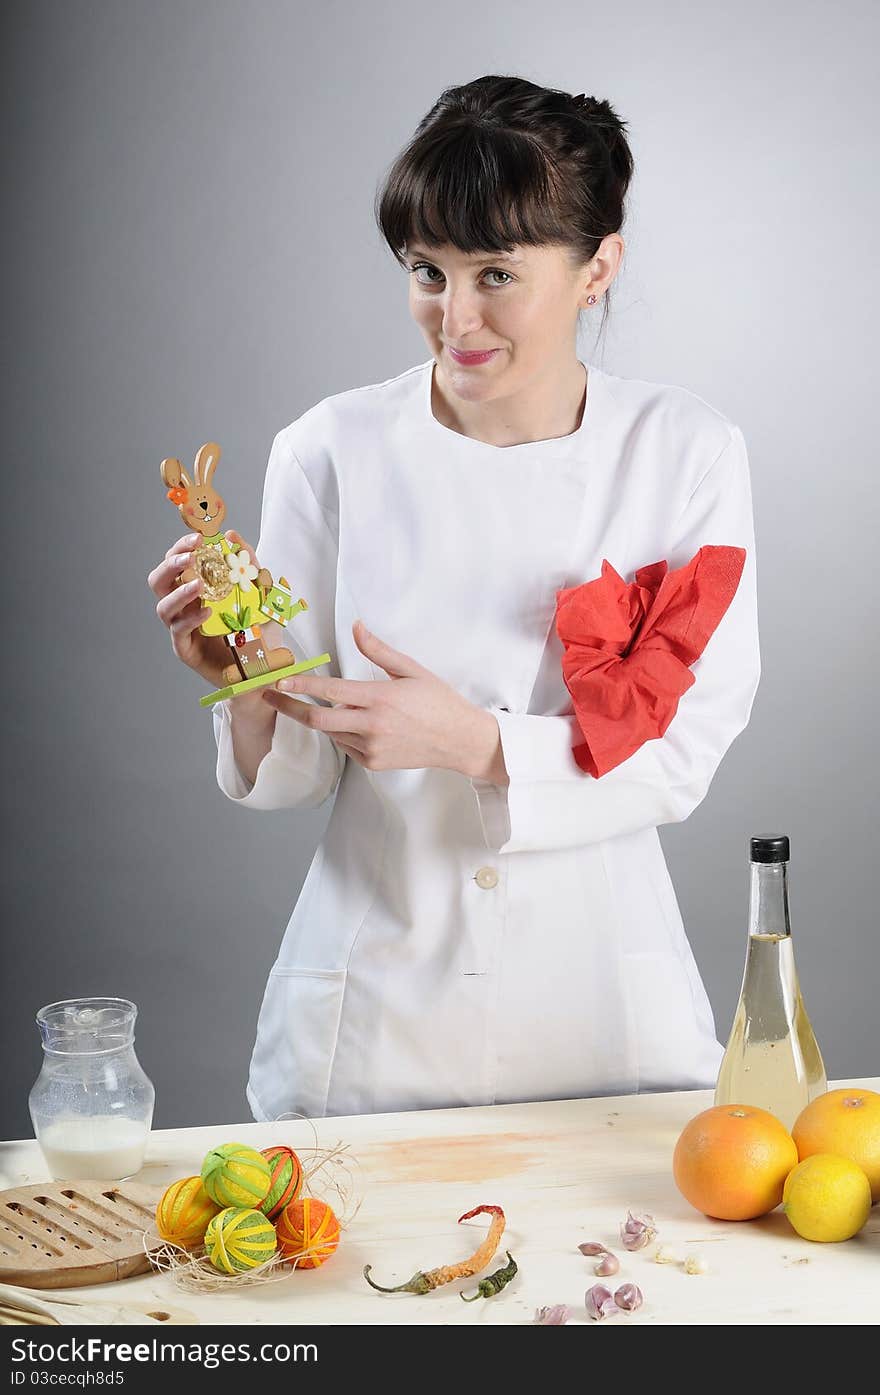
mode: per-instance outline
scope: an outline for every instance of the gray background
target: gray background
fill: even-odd
[[[876,1009],[880,956],[876,903],[876,320],[876,6],[811,4],[551,3],[536,7],[448,0],[442,6],[226,0],[32,0],[4,7],[7,323],[5,490],[16,629],[6,628],[5,914],[0,1135],[30,1135],[26,1096],[40,1064],[34,1010],[55,998],[100,993],[130,996],[140,1005],[138,1053],[157,1087],[157,1126],[246,1121],[245,1076],[265,977],[329,811],[252,815],[229,804],[215,785],[211,720],[197,705],[202,683],[174,661],[144,581],[179,528],[158,478],[163,455],[191,456],[207,437],[223,444],[230,523],[255,538],[265,464],[273,434],[324,395],[392,376],[429,355],[406,309],[405,275],[380,243],[371,215],[376,183],[442,87],[495,70],[609,98],[629,125],[637,168],[609,334],[583,351],[610,372],[686,385],[741,425],[749,448],[756,520],[763,675],[749,726],[729,751],[702,806],[661,835],[689,934],[726,1040],[745,959],[749,834],[783,831],[792,837],[792,917],[802,984],[831,1078],[880,1074]]]

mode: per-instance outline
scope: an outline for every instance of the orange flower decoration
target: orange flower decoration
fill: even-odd
[[[637,570],[633,583],[625,583],[610,563],[603,558],[601,577],[557,592],[556,629],[565,651],[562,662],[563,676],[572,700],[583,741],[572,748],[578,766],[597,778],[624,762],[648,740],[662,737],[675,715],[679,700],[695,680],[689,668],[701,654],[736,594],[747,552],[739,547],[703,546],[687,565],[670,572],[665,559]]]
[[[187,492],[185,488],[179,486],[169,489],[167,492],[168,499],[178,506],[185,504],[187,497]]]

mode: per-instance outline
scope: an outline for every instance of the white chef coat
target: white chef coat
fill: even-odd
[[[368,771],[341,753],[328,736],[279,714],[272,743],[251,785],[235,766],[227,704],[215,707],[218,783],[228,798],[251,810],[317,806],[337,792],[332,815],[297,901],[265,989],[246,1093],[257,1121],[294,1111],[312,1117],[713,1086],[722,1054],[709,1001],[687,939],[656,826],[684,820],[703,799],[723,755],[749,719],[760,675],[753,512],[747,456],[741,429],[685,388],[614,376],[588,364],[588,394],[580,428],[566,437],[497,448],[443,427],[431,408],[432,359],[388,380],[327,397],[275,436],[266,475],[258,559],[308,601],[287,639],[301,658],[330,651],[329,673],[353,680],[390,680],[356,648],[351,629],[356,618],[497,717],[510,785],[504,788],[445,769]],[[702,654],[667,731],[597,780],[578,767],[571,748],[581,740],[564,680],[554,620],[556,591],[599,577],[604,558],[629,582],[639,567],[664,559],[678,569],[707,543],[743,547],[747,554],[738,590]]]

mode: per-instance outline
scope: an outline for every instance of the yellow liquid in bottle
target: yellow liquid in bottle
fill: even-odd
[[[790,1130],[799,1113],[814,1098],[828,1089],[823,1060],[801,996],[790,935],[758,934],[750,935],[743,984],[729,1041],[720,1068],[715,1094],[715,1104],[747,1104],[769,1110]]]

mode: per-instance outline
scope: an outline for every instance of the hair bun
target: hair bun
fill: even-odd
[[[597,125],[611,130],[621,131],[621,121],[607,99],[601,99],[582,93],[572,97],[570,100],[578,116],[588,117]]]
[[[585,119],[585,125],[601,142],[619,173],[628,182],[632,172],[631,157],[625,138],[625,125],[607,99],[601,99],[582,93],[570,98],[576,117]]]

